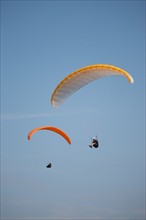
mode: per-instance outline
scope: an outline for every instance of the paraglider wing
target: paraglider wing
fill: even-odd
[[[54,91],[51,97],[51,103],[53,107],[58,107],[73,93],[94,80],[107,76],[118,75],[125,76],[128,80],[131,83],[135,82],[134,81],[132,77],[129,73],[122,69],[111,65],[103,64],[94,64],[96,65],[92,65],[84,67],[75,71],[76,72],[71,73],[62,80],[58,85]]]
[[[50,126],[41,126],[43,127],[38,127],[30,131],[28,135],[28,140],[30,140],[33,134],[40,130],[49,130],[57,133],[63,137],[70,145],[71,143],[71,141],[68,135],[63,131],[58,128]]]

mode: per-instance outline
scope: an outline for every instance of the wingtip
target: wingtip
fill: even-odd
[[[131,78],[130,83],[133,84],[134,84],[134,80],[135,79]]]

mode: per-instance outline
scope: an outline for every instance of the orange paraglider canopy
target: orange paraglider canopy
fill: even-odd
[[[63,137],[70,145],[71,143],[71,141],[68,135],[63,131],[58,128],[51,126],[40,126],[42,127],[38,127],[30,131],[28,135],[28,140],[30,140],[33,134],[40,130],[49,130],[57,133]]]

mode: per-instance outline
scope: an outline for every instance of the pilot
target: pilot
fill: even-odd
[[[97,138],[93,137],[92,140],[92,144],[88,146],[92,148],[95,147],[93,148],[98,148],[99,146],[99,144]]]

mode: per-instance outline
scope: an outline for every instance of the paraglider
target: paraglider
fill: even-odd
[[[33,134],[37,132],[37,131],[44,130],[49,130],[57,133],[63,137],[68,143],[69,144],[71,144],[71,141],[69,136],[63,131],[56,127],[48,126],[41,126],[43,127],[38,127],[30,131],[28,135],[28,140],[30,140]]]
[[[52,166],[52,164],[50,163],[45,167],[47,168],[51,168]]]
[[[134,83],[134,81],[132,77],[129,73],[122,69],[115,66],[104,64],[95,64],[93,65],[87,66],[79,69],[74,72],[71,73],[64,78],[58,85],[52,94],[51,99],[51,103],[53,107],[58,107],[72,94],[87,84],[93,81],[101,78],[107,76],[115,76],[113,75],[125,76],[128,80],[130,83]]]
[[[58,128],[50,126],[41,126],[43,127],[39,127],[35,128],[28,133],[28,140],[30,140],[33,134],[37,132],[38,131],[43,130],[47,130],[55,132],[64,138],[68,143],[69,144],[71,144],[71,141],[69,136],[63,131]],[[52,164],[50,163],[45,167],[47,168],[51,168],[52,166]]]
[[[97,148],[99,147],[99,143],[97,139],[98,138],[93,137],[92,142],[92,144],[88,146],[91,148],[94,148],[92,147]]]

